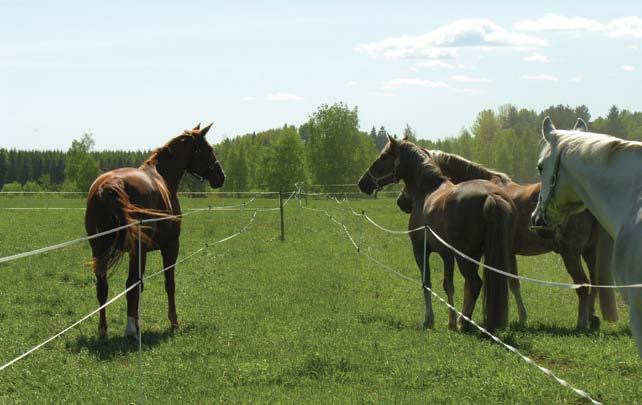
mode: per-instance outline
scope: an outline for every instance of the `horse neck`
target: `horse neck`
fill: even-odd
[[[180,181],[185,173],[186,165],[179,164],[173,157],[167,153],[160,153],[155,160],[155,164],[152,164],[160,175],[165,181],[169,192],[174,196],[176,195]]]
[[[495,172],[475,163],[456,155],[438,151],[434,151],[432,158],[435,163],[446,177],[456,184],[466,181],[481,179],[497,182],[497,184],[504,185],[509,183],[507,175],[504,179],[502,173]]]
[[[571,179],[574,190],[585,205],[612,237],[616,237],[617,232],[625,224],[631,220],[632,204],[639,204],[642,194],[642,173],[638,170],[631,170],[631,168],[639,168],[642,163],[642,155],[629,151],[623,151],[615,154],[602,164],[596,164],[594,160],[569,154],[561,160],[560,171]]]
[[[418,151],[410,151],[406,150],[403,164],[403,169],[401,172],[400,177],[404,182],[408,194],[415,200],[422,200],[440,186],[445,180],[440,174],[436,168],[426,161],[426,156],[420,155]]]

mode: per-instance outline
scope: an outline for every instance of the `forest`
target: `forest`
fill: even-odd
[[[425,147],[457,154],[508,174],[517,182],[534,182],[538,180],[535,168],[540,148],[540,125],[545,116],[551,116],[558,128],[567,129],[572,127],[578,117],[584,119],[592,132],[605,133],[625,139],[642,141],[642,112],[634,112],[612,106],[604,117],[593,118],[585,105],[576,106],[556,105],[539,112],[509,104],[479,112],[470,128],[462,128],[456,136],[430,140],[434,134],[417,134],[408,123],[401,134],[390,134],[383,125],[373,125],[370,131],[362,132],[357,108],[341,103],[321,106],[300,126],[286,124],[281,127],[227,138],[213,147],[228,176],[222,191],[291,190],[298,181],[307,184],[354,184],[365,169],[385,144],[388,134],[399,137],[405,136]],[[85,133],[66,150],[28,150],[0,149],[0,190],[8,191],[86,191],[98,174],[118,167],[139,166],[151,151],[95,151],[92,134]],[[185,175],[180,187],[180,191],[208,191],[210,186]]]

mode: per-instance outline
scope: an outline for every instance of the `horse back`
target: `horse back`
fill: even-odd
[[[105,173],[98,177],[89,190],[85,222],[88,234],[107,229],[135,220],[156,218],[160,216],[180,214],[180,208],[175,193],[170,193],[163,178],[154,167],[144,169],[130,168],[120,168]],[[165,220],[152,223],[145,227],[144,233],[150,242],[149,250],[165,245],[169,241],[178,238],[180,231],[180,221],[172,220]],[[118,223],[109,225],[109,211],[119,218]]]

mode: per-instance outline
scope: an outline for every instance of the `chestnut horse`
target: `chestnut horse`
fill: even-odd
[[[485,179],[501,185],[516,205],[518,214],[513,253],[518,255],[527,256],[539,255],[554,251],[560,254],[567,270],[575,284],[589,283],[582,266],[581,260],[582,256],[587,264],[591,284],[612,284],[609,261],[612,242],[601,226],[587,210],[572,216],[554,239],[543,238],[529,228],[531,213],[537,204],[541,183],[523,185],[514,182],[505,174],[487,169],[483,166],[456,155],[437,151],[424,150],[447,178],[455,184],[475,179]],[[576,327],[580,329],[599,329],[600,320],[595,311],[595,298],[599,290],[583,287],[576,290],[578,297],[578,315]],[[599,289],[601,311],[605,319],[612,322],[617,321],[618,317],[614,289]],[[397,202],[398,206],[407,213],[412,209],[412,200],[402,191]],[[447,283],[446,276],[453,274],[451,258],[443,257],[445,270],[444,289]],[[520,307],[519,286],[508,281]],[[522,321],[526,319],[525,311]]]
[[[514,272],[511,255],[516,216],[514,204],[502,189],[493,183],[485,180],[471,181],[455,185],[447,179],[420,148],[406,140],[398,141],[389,136],[389,141],[378,157],[358,182],[359,189],[368,195],[389,184],[403,180],[414,206],[409,223],[410,230],[427,224],[447,241],[475,259],[479,259],[484,255],[486,264]],[[506,276],[484,269],[484,319],[487,329],[492,330],[506,326],[508,318],[508,285]],[[482,280],[477,273],[478,265],[457,256],[458,266],[465,279],[463,314],[471,318],[475,304],[482,287]],[[450,251],[430,233],[424,238],[424,232],[412,232],[410,237],[416,262],[420,269],[427,267],[422,281],[425,287],[432,288],[428,266],[423,260],[431,251],[440,252]],[[434,321],[430,292],[424,287],[425,315],[424,327],[433,327]],[[472,325],[462,320],[462,329],[470,330]]]
[[[205,137],[212,124],[200,130],[200,124],[190,131],[186,131],[152,153],[148,159],[138,168],[120,168],[101,174],[89,189],[85,219],[86,233],[91,235],[124,225],[138,222],[145,219],[180,215],[181,211],[177,195],[178,184],[186,171],[202,179],[207,179],[214,189],[223,186],[225,175]],[[123,230],[90,240],[98,301],[101,306],[106,302],[108,294],[107,272],[120,260],[125,251],[129,254],[129,273],[126,285],[131,286],[139,280],[138,230],[136,225]],[[142,227],[141,274],[144,273],[147,251],[160,250],[165,268],[175,265],[179,250],[180,218],[169,218],[161,221],[148,223]],[[127,322],[125,336],[138,337],[140,325],[138,317],[139,289],[134,288],[127,292]],[[165,286],[168,299],[168,317],[173,329],[178,326],[175,302],[175,284],[174,279],[175,267],[164,272]],[[104,307],[100,310],[99,337],[107,336],[107,323]]]

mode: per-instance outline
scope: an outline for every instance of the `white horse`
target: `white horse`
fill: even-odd
[[[597,219],[614,241],[611,267],[618,285],[642,283],[642,143],[622,140],[608,135],[586,132],[586,124],[579,118],[573,131],[557,130],[548,116],[542,123],[542,134],[546,143],[541,153],[538,165],[542,184],[538,204],[530,219],[536,229],[551,228],[564,224],[570,215],[588,209]],[[624,288],[620,289],[630,308],[630,327],[636,340],[640,357],[642,357],[642,288]]]

